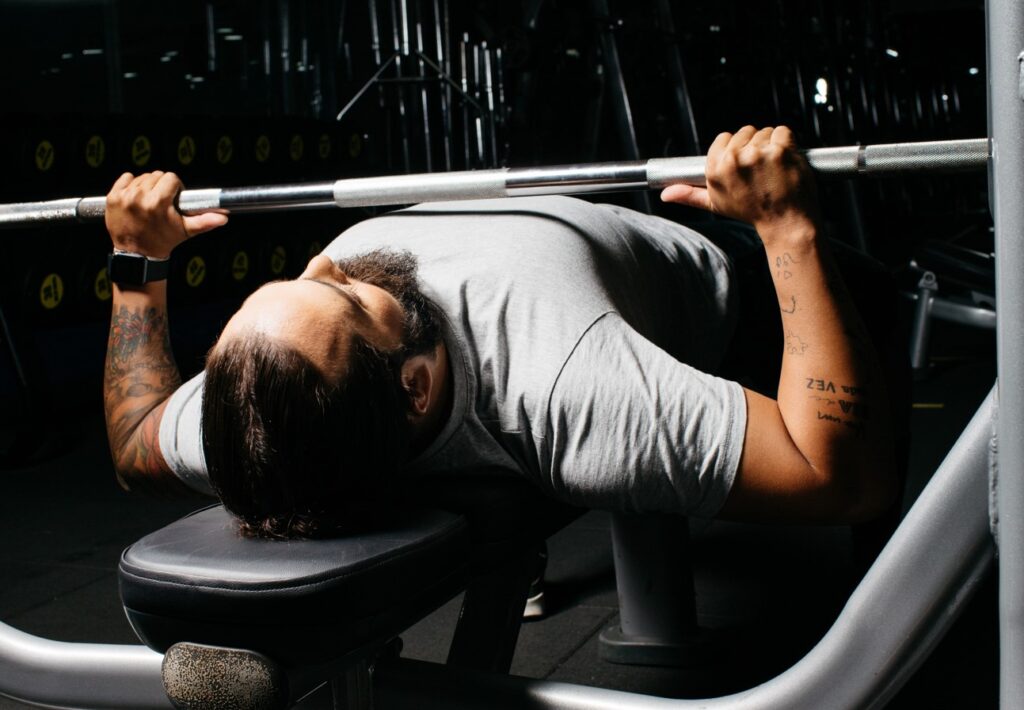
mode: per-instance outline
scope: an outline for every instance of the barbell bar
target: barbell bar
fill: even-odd
[[[533,195],[569,194],[656,189],[679,183],[704,185],[705,156],[649,159],[641,161],[465,171],[342,179],[331,182],[252,187],[183,190],[178,199],[178,209],[186,215],[209,211],[250,212],[327,207],[360,207],[410,204],[437,201],[497,198]],[[811,168],[822,177],[971,171],[986,169],[989,157],[989,140],[975,139],[819,148],[803,152]],[[105,197],[86,197],[0,205],[0,228],[102,219],[105,208]]]

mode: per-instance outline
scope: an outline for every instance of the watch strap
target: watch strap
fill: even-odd
[[[108,271],[111,282],[121,285],[132,286],[139,286],[148,283],[167,279],[170,271],[170,258],[155,258],[132,252],[115,249],[108,257]]]

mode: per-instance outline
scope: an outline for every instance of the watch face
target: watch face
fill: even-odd
[[[108,260],[108,269],[111,282],[119,284],[140,285],[146,283],[147,267],[147,261],[144,256],[132,254],[111,254]]]
[[[113,253],[108,256],[108,271],[111,282],[123,285],[142,285],[150,282],[162,280],[168,277],[170,266],[169,260],[157,260],[149,259],[142,255],[131,253]]]

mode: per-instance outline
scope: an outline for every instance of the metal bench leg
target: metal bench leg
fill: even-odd
[[[612,532],[620,617],[619,624],[606,629],[600,636],[600,656],[607,661],[632,665],[691,666],[708,660],[704,651],[708,641],[697,627],[694,583],[689,556],[689,530],[686,518],[677,516],[616,514],[613,518]]]
[[[511,665],[530,584],[536,573],[538,558],[535,548],[530,547],[513,554],[507,562],[475,579],[466,590],[456,629],[447,660],[448,665],[507,674]]]

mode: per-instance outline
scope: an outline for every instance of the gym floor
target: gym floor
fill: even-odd
[[[826,631],[858,579],[847,528],[768,527],[691,520],[699,621],[707,640],[706,651],[687,669],[632,667],[607,663],[599,658],[599,632],[618,621],[608,514],[592,511],[551,539],[546,591],[547,617],[524,624],[512,668],[514,674],[672,697],[703,697],[738,691],[768,679],[798,660]],[[79,415],[69,450],[55,458],[17,470],[0,471],[6,493],[0,504],[7,533],[0,543],[0,619],[20,630],[47,638],[77,642],[132,643],[136,641],[119,604],[115,569],[121,550],[143,534],[188,512],[195,504],[130,497],[116,486],[107,449],[99,401]],[[931,347],[932,370],[914,384],[913,438],[907,499],[912,502],[992,385],[995,373],[993,335],[937,324]],[[996,586],[994,572],[937,650],[889,707],[902,708],[996,708],[998,693]],[[443,662],[459,608],[457,598],[403,634],[405,656]],[[0,710],[27,706],[0,698]]]

